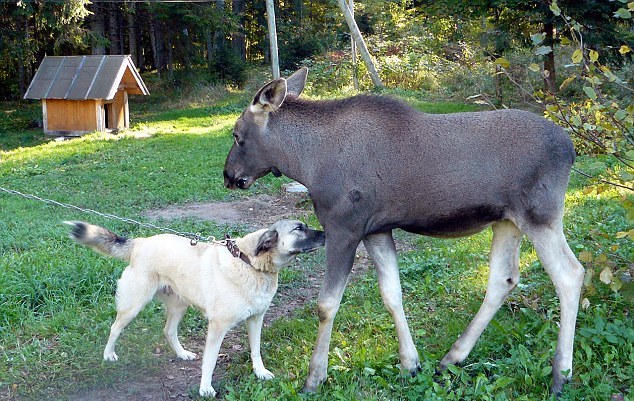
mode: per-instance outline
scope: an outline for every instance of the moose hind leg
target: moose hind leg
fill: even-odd
[[[393,238],[391,233],[383,233],[371,235],[366,237],[363,242],[373,261],[376,266],[380,292],[384,304],[394,320],[399,344],[399,354],[403,371],[408,371],[414,376],[420,369],[420,363],[418,353],[414,344],[406,318],[403,307],[402,298],[402,292],[397,261],[397,254]]]
[[[560,223],[556,228],[549,227],[532,230],[526,234],[532,242],[543,266],[554,284],[556,292],[560,302],[560,327],[555,355],[553,362],[553,386],[551,391],[558,395],[562,390],[564,383],[569,380],[572,375],[573,346],[577,314],[584,274],[584,269],[570,249],[566,240]]]
[[[487,288],[484,300],[477,314],[440,363],[440,369],[445,370],[448,365],[460,363],[467,357],[484,330],[509,294],[511,290],[515,288],[519,281],[519,253],[522,234],[514,223],[505,220],[496,223],[492,226],[493,232],[493,238],[490,256],[490,264]]]

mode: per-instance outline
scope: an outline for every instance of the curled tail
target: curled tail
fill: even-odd
[[[96,251],[104,255],[121,259],[125,261],[129,261],[133,240],[123,237],[121,237],[105,228],[78,221],[67,221],[63,223],[72,226],[72,230],[69,235],[72,239],[81,244],[87,246]]]

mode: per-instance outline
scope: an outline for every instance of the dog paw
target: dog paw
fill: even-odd
[[[210,385],[207,387],[208,386],[204,387],[201,386],[199,390],[199,395],[203,397],[212,397],[212,398],[216,396],[216,392],[214,388]]]
[[[195,360],[197,357],[195,353],[189,351],[185,351],[181,353],[180,352],[177,356],[181,359],[186,360]]]
[[[254,372],[257,378],[263,380],[270,380],[274,378],[275,377],[273,373],[268,370],[264,368],[260,370],[258,370]]]
[[[113,362],[118,360],[118,357],[116,353],[112,352],[113,353],[104,353],[104,360],[107,361],[111,361]]]

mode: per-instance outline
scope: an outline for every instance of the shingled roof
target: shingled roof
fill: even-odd
[[[112,100],[122,84],[128,93],[148,95],[149,92],[136,69],[130,57],[125,55],[93,55],[89,56],[46,56],[37,71],[24,97],[26,99],[63,99],[74,100],[101,99]]]

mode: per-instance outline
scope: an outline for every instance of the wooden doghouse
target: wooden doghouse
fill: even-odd
[[[93,55],[85,56],[45,57],[37,71],[24,97],[26,99],[42,99],[43,125],[45,134],[75,136],[95,131],[114,131],[129,127],[128,94],[150,95],[130,56],[122,55]]]

